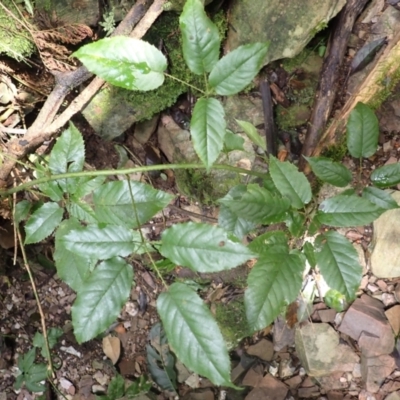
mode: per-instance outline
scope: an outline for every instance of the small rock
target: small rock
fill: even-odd
[[[391,140],[388,141],[383,144],[383,150],[385,153],[390,151],[394,148],[393,147]]]
[[[263,372],[263,368],[261,366],[257,366],[253,368],[252,368],[247,372],[242,381],[242,385],[246,386],[255,387],[259,387],[259,385],[262,379],[264,374]]]
[[[208,388],[206,389],[198,390],[191,392],[187,393],[183,398],[182,400],[214,400],[215,396],[212,390],[213,389]]]
[[[365,384],[366,390],[372,393],[377,393],[380,387],[384,381],[391,373],[396,367],[394,358],[388,354],[375,357],[367,357],[362,355],[361,360],[361,365],[362,377]]]
[[[317,397],[320,395],[320,391],[318,387],[316,386],[311,386],[313,387],[303,388],[299,388],[298,393],[299,398],[312,398]]]
[[[396,304],[397,301],[396,300],[394,294],[388,293],[383,293],[382,296],[382,301],[386,308],[387,307]]]
[[[101,372],[102,371],[97,371],[93,376],[93,377],[100,385],[105,386],[107,385],[109,381],[109,377]]]
[[[272,400],[273,399],[278,400],[282,399],[283,400],[286,396],[288,391],[288,387],[283,383],[279,380],[268,374],[261,380],[259,387],[260,385],[260,388],[265,388],[269,390],[269,393],[268,398]]]
[[[290,389],[297,389],[300,384],[301,384],[302,380],[302,378],[298,375],[295,376],[284,381],[284,383],[290,387]]]
[[[265,361],[270,361],[273,359],[274,347],[272,342],[268,340],[264,339],[261,339],[257,344],[250,346],[247,350],[247,354],[255,356]]]
[[[96,384],[92,386],[92,392],[95,394],[104,394],[106,393],[106,389],[102,386],[98,384]]]
[[[394,332],[395,336],[398,336],[400,332],[400,305],[396,305],[392,307],[385,311],[385,314]]]
[[[342,322],[339,327],[339,331],[348,335],[355,340],[357,340],[362,351],[367,357],[376,356],[383,354],[389,354],[393,351],[394,345],[394,336],[390,325],[383,311],[382,303],[368,296],[362,296],[361,300],[357,298],[346,312]]]
[[[394,392],[393,392],[389,394],[389,395],[385,397],[385,400],[400,400],[400,392],[398,391]]]
[[[327,310],[322,310],[318,311],[318,312],[321,322],[328,323],[333,323],[335,319],[337,313],[336,310],[332,309],[325,309]]]

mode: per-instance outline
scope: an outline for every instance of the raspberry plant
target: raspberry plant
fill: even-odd
[[[78,342],[88,341],[103,332],[116,319],[133,286],[133,268],[127,260],[129,255],[148,253],[157,249],[164,258],[177,265],[185,266],[197,272],[216,272],[234,268],[252,259],[257,260],[248,277],[244,300],[249,328],[254,331],[266,328],[300,293],[306,267],[318,269],[331,289],[349,302],[353,300],[361,279],[362,271],[356,251],[348,240],[334,230],[318,230],[323,225],[330,227],[345,227],[369,224],[387,210],[399,207],[389,194],[381,189],[400,182],[399,163],[376,169],[371,177],[373,187],[347,189],[352,180],[352,173],[341,164],[322,157],[307,158],[314,173],[323,181],[344,189],[341,193],[316,205],[307,178],[293,165],[270,156],[268,160],[269,172],[258,175],[263,182],[236,185],[221,199],[218,225],[191,222],[174,225],[163,232],[160,243],[150,243],[142,235],[140,227],[171,202],[174,196],[143,183],[132,181],[105,181],[107,175],[166,168],[162,166],[145,167],[121,171],[83,171],[85,151],[81,134],[71,123],[57,141],[45,164],[36,162],[37,181],[32,182],[49,201],[34,207],[26,200],[16,205],[16,222],[25,220],[26,244],[39,242],[51,235],[55,236],[55,259],[58,275],[78,294],[71,310],[74,332]],[[190,125],[194,147],[205,169],[229,167],[214,165],[226,139],[232,139],[232,132],[227,135],[224,110],[218,97],[236,94],[249,84],[262,66],[268,47],[268,43],[257,43],[241,46],[220,59],[220,39],[216,27],[207,16],[200,0],[188,0],[180,17],[184,57],[191,71],[204,77],[206,90],[196,103]],[[176,355],[189,369],[208,378],[216,385],[231,386],[228,350],[218,326],[210,310],[192,287],[183,282],[175,282],[166,287],[157,300],[157,307],[169,344]],[[82,61],[88,69],[112,84],[133,90],[153,90],[171,78],[166,72],[167,60],[159,50],[144,41],[123,37],[107,38],[80,48],[74,55]],[[359,103],[350,115],[347,127],[347,143],[350,154],[361,161],[363,157],[369,157],[377,150],[378,130],[377,118],[366,105]],[[283,222],[287,229],[268,232],[257,237],[247,246],[240,241],[250,232],[257,232],[257,227]],[[168,166],[168,168],[185,168],[202,167],[191,165]]]

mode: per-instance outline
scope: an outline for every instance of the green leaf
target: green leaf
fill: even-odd
[[[72,308],[72,320],[76,339],[80,343],[90,340],[108,328],[115,320],[128,297],[133,283],[133,272],[132,267],[119,257],[116,257],[111,259],[101,262],[92,273],[78,293],[76,300]]]
[[[52,174],[61,174],[69,172],[80,172],[83,168],[85,157],[85,152],[83,139],[81,134],[70,121],[70,125],[57,140],[50,154],[49,164],[49,168]],[[77,178],[72,179],[66,179],[58,180],[57,183],[63,191],[72,194],[77,188]]]
[[[14,219],[15,217],[15,223],[18,223],[22,221],[27,219],[32,206],[32,204],[27,200],[23,200],[18,202],[15,206],[15,214]]]
[[[25,244],[37,243],[43,240],[51,234],[54,230],[60,223],[62,219],[63,215],[63,209],[56,204],[57,203],[49,202],[44,204],[33,213],[27,222],[25,226],[26,237],[25,240]]]
[[[371,109],[360,101],[351,112],[347,124],[347,146],[350,154],[354,157],[358,158],[371,156],[376,152],[378,143],[379,131],[379,125],[377,117]]]
[[[32,366],[36,357],[36,348],[33,347],[33,348],[23,355],[18,357],[18,367],[21,372],[28,372],[29,370]]]
[[[344,187],[350,183],[352,179],[351,172],[343,165],[339,163],[324,157],[304,157],[309,163],[313,171],[317,177],[323,181],[335,186]]]
[[[287,214],[287,216],[284,222],[285,222],[292,236],[298,238],[302,236],[306,229],[305,218],[304,214],[299,213],[297,210],[290,210]]]
[[[338,227],[343,227],[360,226],[368,224],[372,222],[380,216],[385,210],[381,208],[367,199],[353,195],[338,195],[323,201],[320,205],[319,210],[317,214],[319,222],[326,225]]]
[[[290,199],[292,207],[299,209],[303,207],[305,204],[309,203],[312,197],[311,187],[305,175],[297,170],[296,166],[288,162],[282,162],[270,155],[270,173],[275,186],[282,195]]]
[[[80,199],[83,197],[88,195],[101,186],[104,182],[106,178],[107,177],[101,176],[97,176],[93,178],[84,177],[80,178],[77,183],[77,187],[74,193],[74,199]]]
[[[235,213],[227,206],[222,202],[238,199],[246,192],[246,185],[237,185],[230,190],[221,200],[221,204],[219,212],[218,221],[218,225],[222,228],[229,232],[233,233],[237,238],[241,239],[249,232],[255,228],[257,224],[246,219],[240,216]]]
[[[164,192],[153,189],[150,185],[138,182],[125,180],[119,181],[108,182],[94,191],[93,199],[95,206],[95,211],[98,221],[115,225],[121,225],[130,228],[136,228],[146,222],[158,212],[168,205],[173,198],[173,196]],[[131,197],[130,188],[131,188],[133,197],[135,204],[134,208]],[[137,222],[135,209],[136,207],[138,220]]]
[[[216,26],[207,16],[204,10],[204,6],[202,0],[187,0],[182,13],[179,19],[180,28],[182,36],[183,48],[183,54],[186,64],[192,72],[198,75],[202,75],[210,71],[217,62],[219,57],[220,41],[218,30]]]
[[[382,188],[390,187],[396,185],[400,182],[400,163],[385,165],[374,170],[371,175],[371,180],[373,184],[377,187]]]
[[[229,240],[226,232],[218,227],[205,224],[189,222],[175,225],[165,230],[162,236],[160,253],[165,257],[179,265],[186,266],[197,272],[215,272],[234,268],[250,259],[254,255],[245,246],[240,243]]]
[[[49,359],[49,354],[48,354],[43,334],[39,332],[36,332],[33,341],[33,345],[41,349],[41,354],[45,359]],[[50,328],[48,331],[48,338],[49,348],[52,349],[55,345],[60,337],[64,334],[63,330],[59,328]]]
[[[117,399],[123,397],[125,392],[125,383],[124,379],[121,375],[117,374],[111,381],[108,388],[107,393],[108,396],[113,399]]]
[[[269,43],[254,43],[240,46],[219,60],[212,70],[209,76],[209,85],[215,90],[218,95],[233,95],[239,92],[249,85],[262,66],[266,56],[269,45]]]
[[[246,220],[256,223],[260,223],[264,224],[282,221],[290,206],[288,199],[273,195],[267,190],[255,184],[249,184],[245,193],[240,197],[230,198],[226,196],[218,201],[226,206],[235,214],[239,217],[245,216]]]
[[[175,358],[171,352],[165,333],[160,322],[157,322],[151,329],[148,337],[150,344],[146,346],[148,366],[150,374],[155,382],[162,389],[176,395],[177,378],[175,370]]]
[[[261,235],[256,238],[249,244],[248,248],[259,255],[267,255],[271,253],[276,253],[280,254],[289,252],[288,242],[289,240],[286,234],[282,231],[276,230],[278,231],[273,231],[267,232]]]
[[[98,222],[94,211],[89,204],[84,201],[79,199],[71,198],[72,202],[68,204],[67,209],[70,216],[76,218],[81,221],[89,223],[94,223]]]
[[[177,356],[189,369],[209,379],[216,385],[233,386],[230,380],[230,362],[226,345],[217,324],[209,310],[198,295],[186,285],[181,283],[173,283],[168,290],[160,295],[157,300],[157,309],[162,321],[169,342]]]
[[[137,90],[146,91],[155,89],[162,85],[164,81],[164,76],[163,72],[167,67],[167,61],[165,57],[156,47],[142,40],[120,36],[102,39],[90,44],[81,47],[71,56],[78,58],[86,67],[91,72],[97,75],[106,81],[116,86],[131,90]]]
[[[399,208],[398,204],[388,192],[379,189],[374,187],[365,187],[362,193],[362,197],[367,199],[381,208],[387,210]]]
[[[132,231],[122,226],[110,225],[103,226],[92,225],[72,230],[64,235],[62,239],[64,243],[65,248],[81,256],[97,257],[99,259],[108,259],[117,256],[125,257],[133,253],[137,252],[141,245],[141,235],[136,231]]]
[[[236,150],[244,151],[244,146],[243,148],[244,143],[244,139],[239,135],[232,132],[231,130],[227,129],[226,132],[224,140],[224,151],[228,152]]]
[[[346,296],[345,296],[339,292],[333,289],[331,289],[325,294],[324,299],[324,301],[327,306],[334,309],[335,310],[340,313],[341,312],[348,308],[348,304],[346,300]]]
[[[302,259],[299,255],[286,252],[263,254],[252,269],[248,277],[248,287],[245,292],[245,305],[247,318],[249,325],[253,331],[262,329],[270,325],[281,312],[283,308],[295,300],[301,288],[302,282],[302,274],[304,267],[304,263]]]
[[[317,237],[315,243],[315,254],[318,266],[326,282],[331,288],[336,290],[346,296],[347,300],[353,300],[359,287],[362,275],[362,268],[359,263],[357,252],[351,243],[346,238],[335,231],[330,231]]]
[[[217,158],[223,148],[224,138],[226,131],[226,124],[223,106],[222,105],[219,100],[212,98],[200,98],[196,103],[193,112],[190,127],[191,134],[194,148],[197,154],[208,170]]]
[[[305,242],[303,248],[304,255],[306,256],[307,260],[310,265],[311,268],[316,268],[314,267],[318,264],[317,263],[315,255],[314,246],[309,242]]]
[[[255,126],[249,122],[236,119],[236,121],[253,143],[260,147],[261,148],[265,151],[266,151],[266,142],[265,138],[261,137],[258,132]]]
[[[55,247],[54,258],[56,265],[58,276],[74,290],[74,291],[79,292],[97,261],[97,257],[91,257],[87,255],[79,255],[69,250],[65,247],[65,242],[64,237],[71,231],[81,228],[81,224],[75,219],[69,219],[62,222],[56,232],[55,237]]]

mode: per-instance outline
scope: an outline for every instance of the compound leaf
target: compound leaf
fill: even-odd
[[[160,251],[162,255],[179,265],[186,266],[197,272],[214,272],[231,269],[247,261],[253,256],[253,253],[246,247],[240,243],[234,242],[228,239],[227,233],[222,229],[218,227],[200,223],[188,222],[190,223],[177,224],[164,231],[161,241],[161,247]]]
[[[207,16],[204,10],[204,6],[201,0],[187,0],[179,20],[180,28],[182,36],[183,48],[183,54],[186,64],[193,73],[200,75],[210,71],[217,62],[219,57],[220,41],[218,30],[216,26]]]
[[[339,163],[324,157],[304,157],[309,163],[313,171],[317,177],[323,181],[338,187],[344,187],[350,183],[352,179],[351,172],[343,165]]]
[[[217,158],[223,147],[226,128],[225,116],[223,107],[219,100],[212,98],[202,98],[197,101],[193,111],[190,128],[194,148],[197,154],[208,170]]]
[[[226,55],[221,59],[217,63],[213,68],[209,76],[209,84],[215,90],[218,95],[234,95],[249,85],[262,66],[270,43],[253,43],[240,46]]]
[[[26,237],[25,240],[25,244],[37,243],[43,240],[51,234],[54,230],[60,223],[62,219],[63,215],[63,210],[57,203],[49,202],[44,204],[35,211],[31,216],[27,222],[25,226]]]
[[[350,154],[354,157],[358,158],[371,156],[376,152],[378,143],[379,131],[379,127],[378,120],[374,112],[367,106],[360,101],[351,112],[347,124],[347,146]]]
[[[115,225],[121,225],[130,228],[136,228],[146,222],[158,212],[168,205],[168,203],[172,200],[173,196],[164,192],[154,189],[149,185],[139,182],[123,180],[125,181],[118,181],[108,182],[94,191],[93,199],[95,206],[95,210],[97,221]]]
[[[270,174],[275,185],[279,192],[290,200],[292,207],[299,209],[303,207],[306,204],[310,202],[312,196],[311,187],[305,175],[297,170],[296,166],[288,162],[283,162],[272,156],[270,156]]]
[[[295,300],[301,288],[302,282],[302,274],[304,267],[304,262],[299,255],[283,251],[267,254],[262,254],[248,276],[248,287],[245,292],[245,305],[247,318],[250,328],[254,331],[262,329],[271,324],[278,315],[282,312],[282,308],[286,306]]]
[[[72,308],[72,320],[76,339],[80,343],[90,340],[108,328],[115,320],[128,297],[133,283],[133,271],[131,266],[125,262],[122,258],[114,257],[100,263],[85,282],[78,294],[75,302]]]
[[[318,266],[327,284],[332,288],[345,295],[346,299],[350,301],[354,299],[356,291],[358,290],[362,275],[362,268],[359,263],[357,252],[353,246],[345,237],[334,231],[331,231],[317,237],[315,243],[315,255]]]
[[[146,91],[155,89],[163,84],[164,80],[164,76],[163,72],[167,66],[167,61],[164,55],[155,47],[149,43],[138,39],[121,36],[117,36],[110,38],[105,38],[98,41],[81,47],[72,55],[80,60],[86,67],[91,72],[97,75],[106,81],[116,86],[131,90],[137,90]]]
[[[169,287],[168,291],[161,294],[157,300],[157,309],[162,321],[169,343],[179,359],[191,370],[210,379],[215,385],[233,386],[230,380],[230,363],[227,348],[218,326],[211,313],[202,300],[193,290],[183,283],[174,283]]]

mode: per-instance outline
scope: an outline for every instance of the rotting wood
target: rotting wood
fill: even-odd
[[[262,97],[264,118],[265,132],[266,136],[267,148],[267,155],[271,155],[276,156],[277,154],[276,143],[277,139],[273,116],[273,105],[271,95],[271,91],[269,83],[263,80],[260,85],[260,89]]]
[[[321,139],[311,155],[318,156],[323,150],[327,146],[334,143],[336,135],[344,130],[349,115],[358,102],[368,103],[383,89],[381,83],[383,73],[389,81],[399,68],[400,50],[400,29],[395,36],[391,39],[374,66],[368,74],[362,81],[360,86],[354,89],[354,93],[346,102],[339,115],[337,115],[330,125],[325,131]]]
[[[27,131],[24,137],[14,137],[7,143],[3,152],[3,163],[0,169],[0,188],[6,187],[9,175],[18,160],[33,152],[47,140],[51,139],[56,133],[60,129],[78,112],[86,105],[102,86],[106,82],[97,77],[72,101],[63,113],[56,117],[57,113],[67,94],[72,90],[93,76],[84,66],[83,66],[72,72],[54,73],[56,80],[56,84],[53,90],[50,94],[33,124]],[[124,19],[114,31],[112,36],[123,35],[135,38],[142,38],[147,31],[163,11],[163,5],[166,0],[156,0],[151,4],[151,0],[138,0],[128,13]]]
[[[338,87],[338,80],[340,68],[347,46],[348,40],[353,28],[354,22],[365,6],[368,0],[349,0],[336,19],[336,23],[330,36],[328,44],[328,51],[323,63],[320,79],[315,97],[312,114],[310,120],[302,152],[303,156],[310,156],[318,144],[324,132],[326,125],[331,113]],[[307,164],[305,159],[301,157],[299,161],[299,166],[301,170],[305,170]]]

